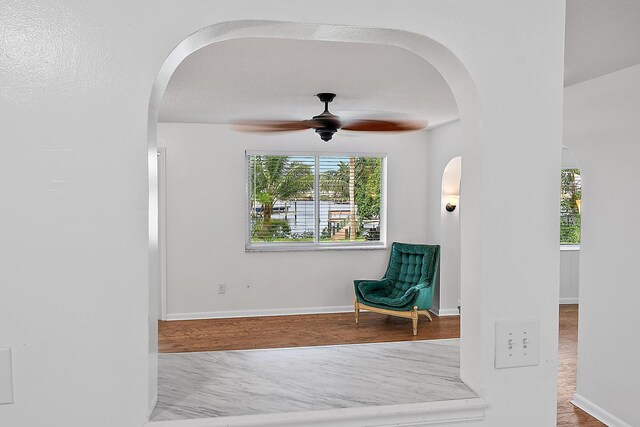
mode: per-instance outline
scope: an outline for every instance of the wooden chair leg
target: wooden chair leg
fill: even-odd
[[[354,302],[355,318],[355,323],[358,324],[359,322],[359,302],[357,298],[354,298]]]
[[[430,321],[432,321],[432,318],[428,311],[427,312],[426,310],[425,315],[428,319]]]
[[[413,335],[415,336],[417,335],[418,321],[418,307],[416,306],[414,306],[411,312],[411,315],[413,327]]]

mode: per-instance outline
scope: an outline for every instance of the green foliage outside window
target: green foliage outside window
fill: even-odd
[[[581,200],[581,186],[580,171],[577,169],[566,169],[561,171],[561,206],[560,241],[561,245],[573,245],[580,244],[581,226],[581,216],[579,204]]]
[[[252,159],[250,171],[252,214],[251,241],[305,241],[313,239],[313,235],[292,235],[289,224],[285,219],[272,219],[275,203],[300,198],[311,197],[314,185],[314,175],[313,168],[309,163],[309,159],[301,158],[297,159],[287,156],[256,156]],[[260,204],[260,216],[256,214],[256,202]]]
[[[361,220],[372,219],[379,219],[380,215],[381,177],[381,169],[382,161],[380,158],[368,157],[356,157],[354,174],[355,178],[355,203],[358,208],[358,215]],[[350,166],[349,162],[344,161],[339,163],[338,169],[334,171],[327,171],[322,174],[320,178],[320,189],[327,192],[333,191],[333,200],[347,202],[349,202],[349,188]]]

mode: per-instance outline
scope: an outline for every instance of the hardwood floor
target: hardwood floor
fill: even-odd
[[[353,313],[324,314],[202,320],[159,322],[159,352],[186,352],[290,347],[434,339],[459,338],[459,317],[434,317],[432,323],[421,315],[417,337],[412,335],[411,320],[372,313],[360,312],[360,325],[355,325]],[[558,391],[558,427],[600,427],[605,425],[571,404],[570,400],[575,392],[576,374],[578,305],[562,305],[560,309],[559,364]]]
[[[374,313],[361,312],[358,326],[354,324],[354,313],[348,313],[281,316],[203,320],[159,322],[159,352],[182,352],[255,349],[365,343],[452,338],[459,338],[459,317],[433,317],[433,322],[429,322],[424,316],[420,316],[417,336],[413,336],[411,320],[392,316],[386,316]]]
[[[578,305],[560,305],[559,351],[558,399],[557,416],[557,427],[572,427],[576,426],[585,427],[596,427],[607,426],[599,421],[580,409],[573,406],[570,402],[576,390],[578,323]]]

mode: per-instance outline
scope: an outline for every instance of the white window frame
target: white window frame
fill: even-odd
[[[329,250],[378,250],[387,248],[387,152],[323,152],[271,151],[245,151],[245,186],[246,190],[245,201],[245,252],[306,251]],[[381,159],[381,166],[380,241],[342,243],[322,242],[318,241],[294,243],[284,242],[271,243],[267,242],[251,242],[251,220],[250,215],[251,203],[250,156],[307,156],[316,158],[314,175],[315,207],[314,236],[319,240],[320,226],[320,217],[319,213],[320,205],[319,164],[318,157],[376,157]]]

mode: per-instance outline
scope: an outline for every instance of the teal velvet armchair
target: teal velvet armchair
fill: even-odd
[[[355,299],[354,303],[356,324],[359,320],[359,313],[361,309],[384,314],[399,316],[412,319],[413,327],[413,335],[417,335],[418,317],[421,313],[431,321],[432,319],[428,311],[432,306],[435,282],[439,263],[440,245],[409,244],[394,242],[391,249],[391,254],[386,272],[380,280],[354,280]]]

